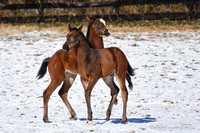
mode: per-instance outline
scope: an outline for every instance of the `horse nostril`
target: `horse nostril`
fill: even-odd
[[[110,31],[108,29],[105,31],[105,35],[108,37],[110,35]]]
[[[68,51],[69,50],[69,46],[64,44],[62,48],[64,49],[62,50]]]

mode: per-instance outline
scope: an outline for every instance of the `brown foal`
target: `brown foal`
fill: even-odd
[[[92,120],[92,111],[90,102],[91,92],[96,83],[99,79],[100,78],[106,78],[111,75],[116,75],[118,81],[121,89],[122,98],[123,104],[123,108],[122,123],[125,123],[127,119],[126,112],[128,97],[128,92],[125,85],[125,79],[128,71],[129,74],[133,76],[132,69],[124,53],[118,48],[114,47],[102,49],[95,49],[91,47],[89,42],[81,31],[82,30],[82,26],[77,29],[78,28],[72,28],[69,24],[69,32],[67,35],[67,39],[64,45],[63,44],[63,49],[69,52],[72,50],[72,51],[76,50],[76,69],[77,73],[81,76],[81,81],[85,90],[85,96],[87,104],[88,112],[88,120]],[[112,108],[119,91],[119,89],[117,88],[111,88],[112,99],[111,99],[106,115],[106,119],[109,120],[110,118]]]
[[[44,122],[49,122],[48,113],[48,102],[51,95],[56,88],[64,81],[59,93],[60,96],[67,107],[70,113],[72,118],[77,119],[76,113],[75,113],[68,100],[67,97],[68,92],[75,79],[77,75],[76,66],[77,68],[76,59],[76,50],[71,50],[68,52],[66,52],[62,50],[58,50],[51,58],[46,58],[43,62],[37,76],[39,80],[41,78],[45,75],[45,74],[47,70],[47,65],[51,79],[51,81],[49,85],[43,94],[44,104],[44,114],[43,118]],[[88,18],[89,21],[90,19],[90,25],[89,23],[87,35],[91,44],[94,48],[103,48],[103,41],[102,36],[104,35],[109,36],[109,31],[105,24],[105,21],[100,18]],[[111,90],[111,95],[113,95],[113,90],[119,89],[118,88],[115,84],[113,80],[113,76],[109,76],[105,78],[103,78],[103,79],[107,86],[109,86]],[[130,78],[129,78],[128,83],[129,81],[129,86],[132,85]],[[130,77],[127,73],[127,77]],[[98,40],[96,41],[93,40]]]
[[[102,19],[98,17],[96,18],[91,17],[87,17],[87,18],[90,22],[89,26],[88,27],[87,38],[92,46],[94,48],[99,49],[103,49],[104,47],[103,39],[102,36],[104,35],[109,36],[110,34],[110,32],[106,25],[105,21]],[[104,77],[103,79],[106,84],[109,88],[114,88],[112,87],[116,88],[117,87],[115,83],[114,82],[113,76],[110,76],[105,79]],[[128,73],[127,74],[126,78],[129,84],[129,87],[132,91],[133,86],[131,80],[131,78]],[[117,102],[117,98],[115,102],[116,104]]]

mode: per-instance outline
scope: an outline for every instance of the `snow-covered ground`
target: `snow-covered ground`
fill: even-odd
[[[80,82],[79,75],[71,88],[68,97],[72,105],[76,112],[79,119],[75,121],[69,119],[70,115],[67,109],[58,94],[59,86],[53,94],[49,102],[49,117],[52,123],[43,123],[43,104],[42,93],[50,82],[50,78],[47,73],[42,80],[37,80],[36,76],[43,59],[50,56],[56,51],[61,48],[65,40],[65,35],[50,31],[33,31],[28,33],[4,35],[0,33],[0,132],[8,133],[17,132],[21,133],[34,132],[66,132],[81,132],[114,133],[118,132],[137,133],[158,133],[162,132],[171,133],[196,133],[200,132],[200,32],[177,32],[179,31],[160,33],[138,33],[134,32],[130,33],[113,33],[110,37],[104,38],[105,47],[116,46],[123,50],[127,57],[132,67],[136,69],[136,76],[131,79],[134,84],[134,89],[129,91],[129,98],[127,110],[127,124],[121,124],[122,106],[121,94],[118,95],[118,105],[114,105],[110,121],[106,121],[106,111],[111,97],[109,88],[100,79],[92,91],[92,106],[94,118],[92,122],[87,122],[87,110],[84,95],[84,90]]]

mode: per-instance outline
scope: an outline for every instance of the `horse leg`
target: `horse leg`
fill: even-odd
[[[72,117],[75,121],[76,120],[78,119],[76,114],[74,110],[71,106],[67,98],[68,92],[75,79],[77,75],[75,74],[72,75],[71,73],[70,75],[66,75],[66,79],[65,79],[63,84],[61,88],[58,93],[59,93],[59,95],[65,104],[69,111],[71,115],[71,119]]]
[[[88,120],[90,120],[91,121],[93,117],[92,116],[91,101],[90,103],[91,92],[94,86],[98,80],[99,79],[96,79],[92,78],[94,79],[90,78],[93,80],[86,80],[82,78],[81,77],[81,81],[85,90],[85,97],[87,105],[88,113]]]
[[[112,93],[113,90],[119,89],[115,83],[113,77],[114,76],[109,76],[105,78],[103,78],[103,80],[106,84],[111,90],[111,96],[113,96]],[[114,104],[117,104],[118,102],[117,98],[116,97]]]
[[[106,120],[110,120],[110,117],[112,109],[114,102],[115,104],[117,100],[117,96],[119,92],[119,89],[116,85],[113,80],[113,77],[111,76],[107,76],[109,77],[103,78],[103,79],[106,84],[111,90],[111,95],[112,97],[108,108],[106,114]]]
[[[48,87],[47,88],[43,93],[43,97],[44,107],[44,111],[43,120],[45,123],[49,123],[48,112],[48,102],[51,95],[56,88],[61,84],[62,80],[52,80]]]
[[[117,79],[118,79],[121,90],[122,99],[123,103],[123,112],[122,119],[122,123],[125,123],[127,119],[126,112],[128,97],[128,93],[127,89],[125,85],[125,75],[123,79],[123,76],[119,75],[118,77],[117,75]]]

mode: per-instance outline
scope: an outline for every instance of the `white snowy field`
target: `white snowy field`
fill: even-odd
[[[50,77],[47,73],[44,78],[40,80],[36,80],[36,75],[44,58],[52,56],[57,50],[61,48],[65,40],[65,35],[50,31],[34,31],[21,34],[16,34],[4,35],[0,33],[0,132],[7,133],[17,132],[21,133],[34,132],[42,132],[46,133],[51,132],[81,132],[114,133],[118,132],[137,133],[196,133],[200,133],[200,32],[180,32],[176,31],[172,32],[152,33],[138,33],[134,32],[130,33],[112,33],[110,37],[104,38],[105,47],[116,46],[123,50],[137,75],[131,78],[134,85],[133,91],[129,90],[129,97],[127,109],[127,115],[128,119],[126,124],[121,124],[122,108],[121,92],[118,96],[118,105],[114,105],[112,112],[110,121],[105,121],[107,108],[111,98],[109,89],[102,80],[99,80],[92,92],[92,106],[94,118],[92,122],[87,122],[87,110],[84,95],[84,90],[81,84],[79,75],[71,88],[68,96],[70,103],[75,110],[79,119],[75,121],[69,119],[70,115],[67,109],[58,94],[59,86],[53,94],[49,102],[49,118],[52,123],[44,123],[42,119],[43,115],[43,102],[42,95],[50,81]]]

